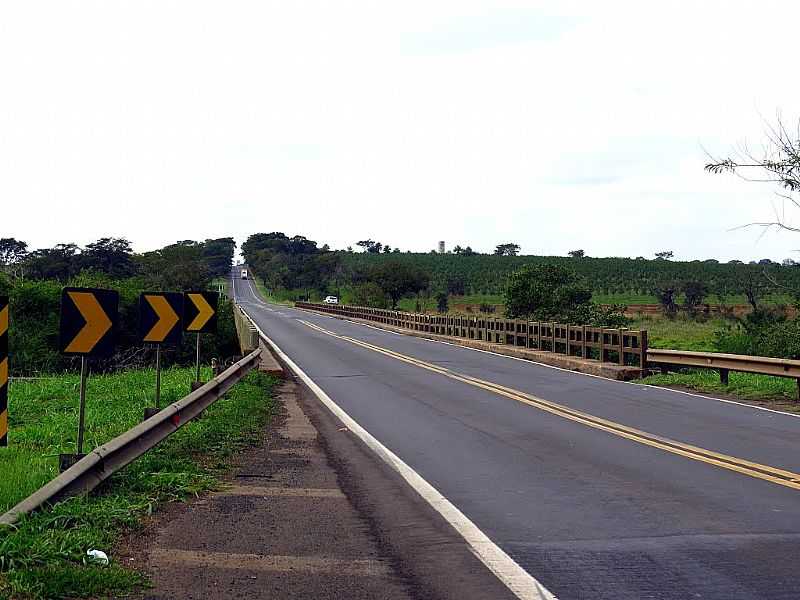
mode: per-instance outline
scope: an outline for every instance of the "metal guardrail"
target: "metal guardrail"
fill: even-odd
[[[734,371],[798,379],[798,388],[800,392],[800,361],[796,360],[733,354],[657,349],[648,349],[647,357],[648,363],[668,367],[672,365],[678,366],[719,369],[721,383],[728,385],[730,371]]]
[[[21,516],[39,508],[74,495],[89,492],[114,473],[130,463],[200,414],[210,405],[222,396],[251,370],[259,364],[261,350],[257,348],[239,361],[195,391],[165,408],[155,415],[105,444],[93,450],[82,459],[0,517],[0,525],[12,525]]]
[[[621,365],[635,365],[642,369],[646,369],[648,352],[646,330],[616,329],[479,316],[443,315],[431,315],[353,306],[303,302],[296,302],[294,306],[316,311],[372,321],[400,328],[446,336],[514,346]]]

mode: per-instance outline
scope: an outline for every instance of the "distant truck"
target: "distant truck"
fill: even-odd
[[[248,273],[247,269],[242,269],[241,272],[241,279],[248,279]]]

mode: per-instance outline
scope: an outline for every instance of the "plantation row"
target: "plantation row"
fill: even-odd
[[[578,258],[535,256],[515,256],[402,253],[381,254],[369,253],[339,253],[345,265],[352,270],[362,270],[387,262],[397,262],[414,266],[429,274],[432,289],[451,289],[461,286],[460,294],[482,294],[497,295],[503,292],[509,275],[527,265],[554,265],[566,267],[585,278],[597,295],[651,295],[663,287],[690,281],[702,281],[720,302],[752,294],[759,298],[774,294],[786,294],[787,289],[800,289],[800,267],[763,264],[719,263],[713,260],[686,262],[621,258]]]

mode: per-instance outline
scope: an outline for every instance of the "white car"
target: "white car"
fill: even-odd
[[[329,304],[338,304],[339,302],[338,297],[334,296],[327,296],[323,301],[324,303]]]

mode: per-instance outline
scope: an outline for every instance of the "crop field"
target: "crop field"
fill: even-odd
[[[671,282],[700,281],[706,284],[711,295],[707,301],[718,303],[721,295],[725,304],[745,302],[744,289],[748,281],[756,279],[764,284],[761,296],[777,295],[774,302],[780,302],[785,289],[800,289],[800,268],[783,266],[774,263],[762,265],[754,264],[720,263],[714,260],[700,261],[655,260],[608,257],[604,258],[574,258],[554,256],[498,256],[482,254],[473,256],[461,256],[452,254],[406,253],[375,254],[341,252],[343,263],[350,269],[362,269],[388,261],[410,264],[430,274],[433,289],[445,289],[449,281],[462,281],[468,294],[501,295],[509,274],[528,265],[556,265],[566,267],[584,278],[595,294],[597,301],[616,300],[626,304],[655,302],[654,289]]]
[[[141,574],[125,569],[114,560],[113,547],[124,533],[139,526],[141,518],[156,510],[160,503],[181,499],[216,487],[221,471],[236,452],[256,440],[272,409],[270,390],[275,380],[253,372],[206,411],[204,418],[187,424],[160,445],[118,473],[91,496],[70,499],[44,511],[22,519],[14,529],[0,531],[0,598],[44,598],[91,597],[103,593],[122,593],[146,582]],[[0,451],[0,508],[5,511],[57,475],[59,452],[74,452],[78,409],[78,376],[66,375],[39,379],[12,381],[9,392],[9,447]],[[154,371],[138,370],[109,375],[90,376],[87,392],[85,451],[98,446],[140,422],[145,407],[152,405]],[[193,369],[175,368],[162,372],[162,407],[188,394]],[[94,548],[111,553],[111,565],[103,568],[85,564],[85,551]]]

